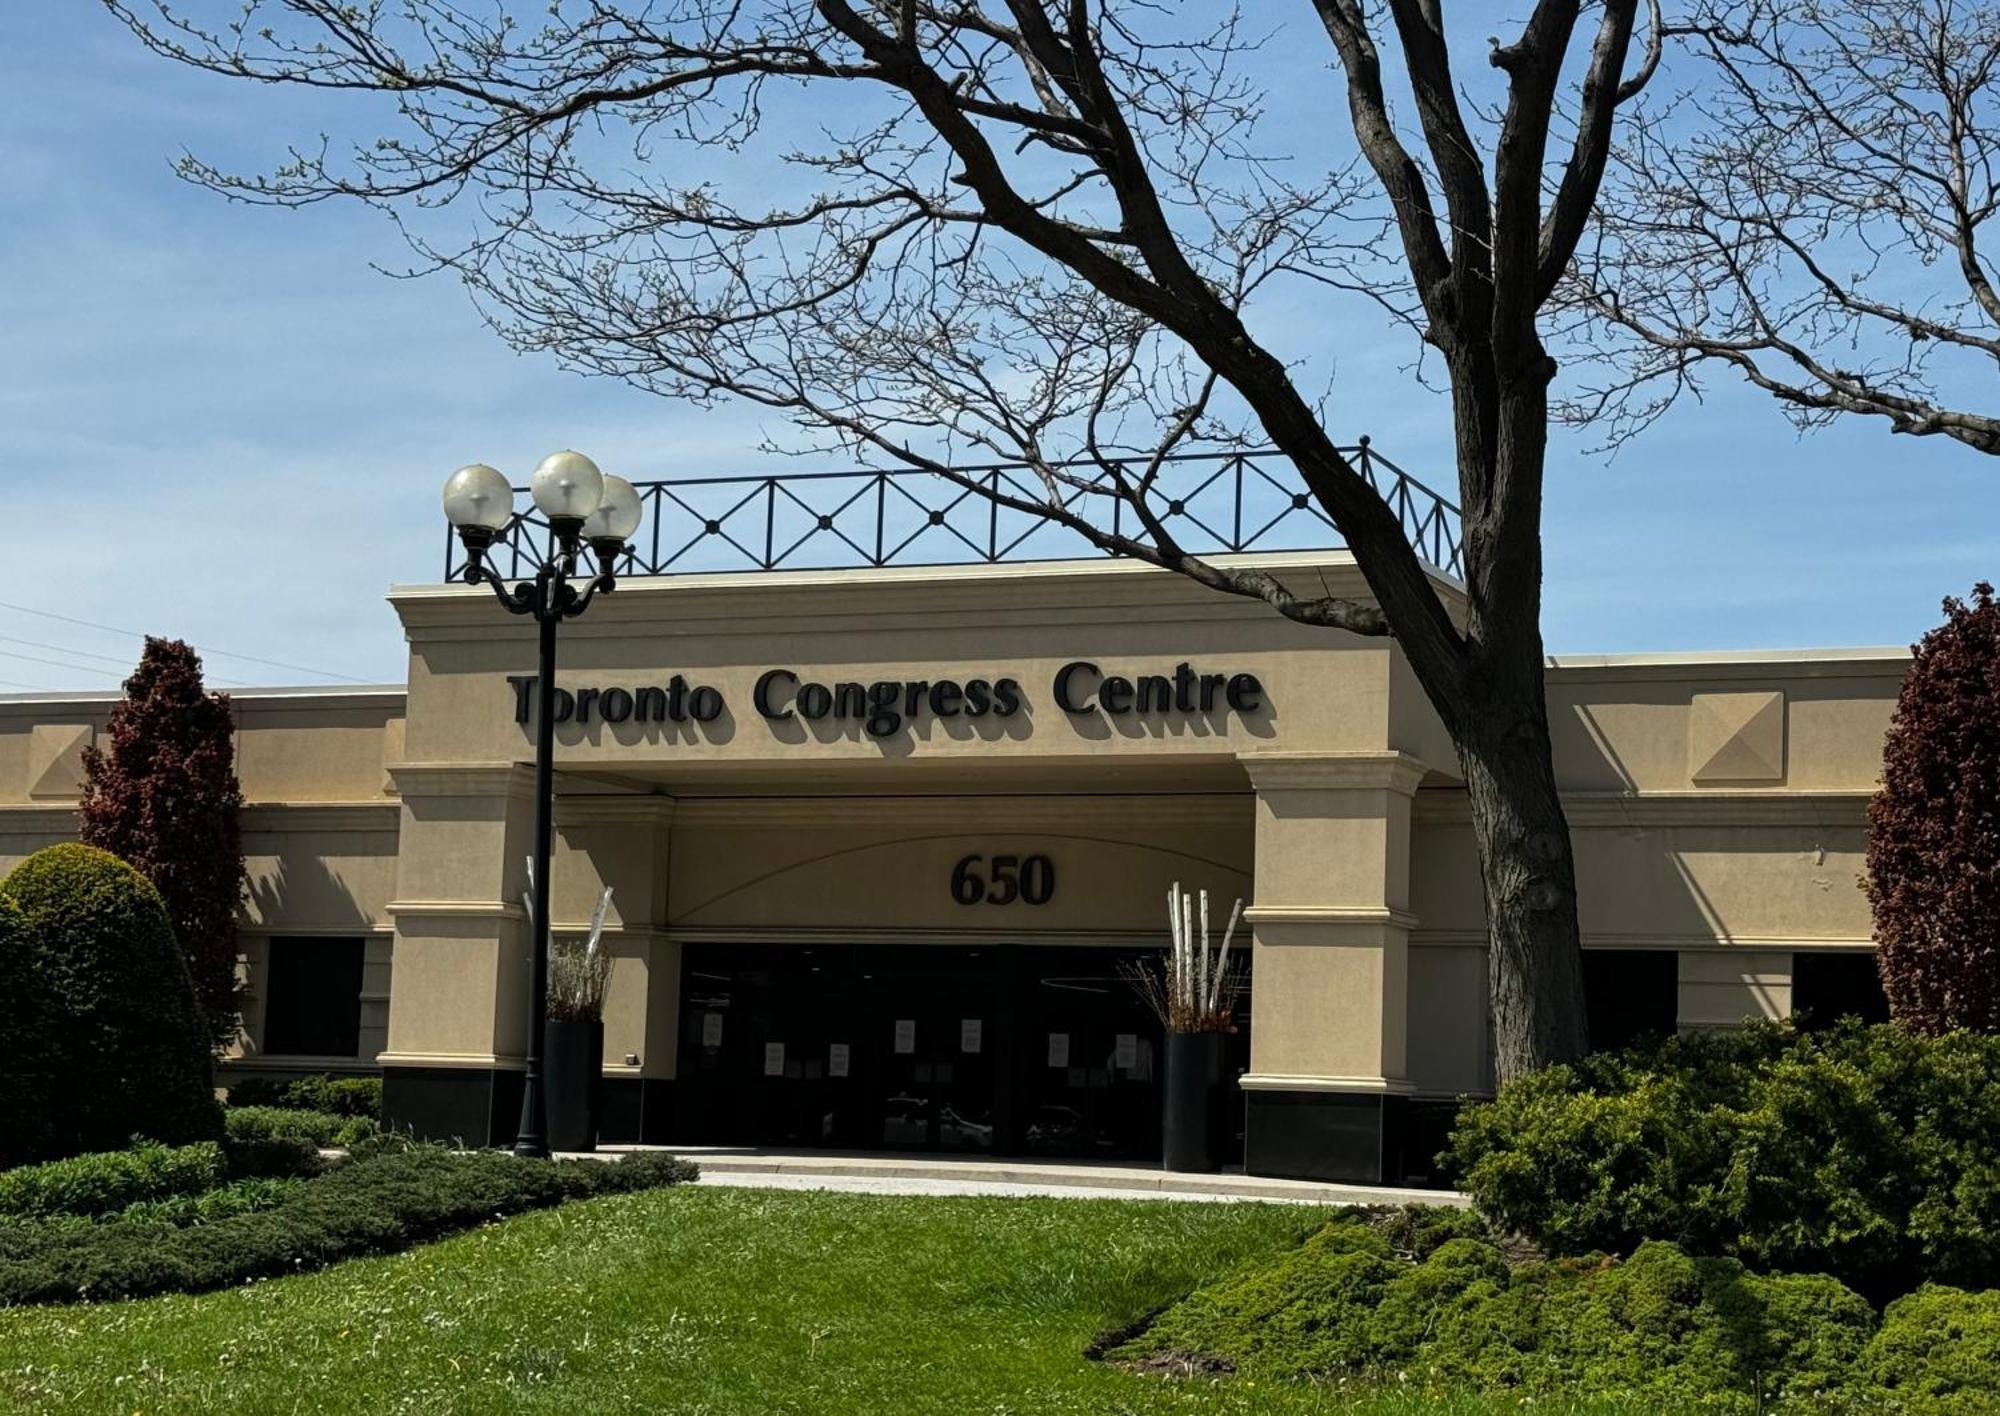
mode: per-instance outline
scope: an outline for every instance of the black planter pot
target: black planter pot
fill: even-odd
[[[1226,1036],[1220,1033],[1169,1033],[1166,1038],[1163,1134],[1163,1163],[1167,1171],[1204,1173],[1218,1170],[1223,1070]]]
[[[544,1058],[549,1147],[553,1151],[593,1151],[596,1145],[603,1056],[603,1025],[601,1020],[586,1021],[549,1019],[545,1026]]]

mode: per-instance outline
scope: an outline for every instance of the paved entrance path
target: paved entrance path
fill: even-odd
[[[1206,1201],[1251,1201],[1321,1205],[1419,1203],[1464,1206],[1468,1200],[1457,1192],[1346,1185],[1241,1175],[1167,1173],[1157,1165],[1110,1166],[1071,1161],[948,1157],[912,1154],[778,1150],[755,1148],[606,1146],[598,1155],[641,1149],[667,1150],[701,1164],[702,1183],[793,1189],[826,1189],[885,1194],[1059,1196]]]

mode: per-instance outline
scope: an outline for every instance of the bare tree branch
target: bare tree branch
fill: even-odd
[[[1615,111],[1653,75],[1665,34],[1656,5],[1638,72],[1623,76],[1638,0],[1607,0],[1580,78],[1571,51],[1581,0],[1541,0],[1480,81],[1506,93],[1498,123],[1468,101],[1440,0],[1313,0],[1352,128],[1332,154],[1265,148],[1265,92],[1250,63],[1264,41],[1239,11],[1126,0],[557,0],[536,14],[505,0],[186,0],[227,16],[204,24],[153,0],[104,1],[153,52],[214,74],[372,101],[387,129],[372,139],[300,145],[272,170],[242,175],[190,156],[182,174],[234,199],[286,206],[346,197],[384,209],[409,239],[419,271],[450,272],[512,345],[681,401],[745,400],[789,420],[783,451],[829,447],[927,472],[950,486],[1313,627],[1394,639],[1458,746],[1480,844],[1503,1075],[1582,1047],[1573,863],[1554,780],[1543,694],[1541,512],[1553,362],[1543,341],[1551,272],[1567,264],[1606,170]],[[1350,292],[1420,331],[1449,376],[1463,532],[1464,595],[1448,604],[1393,506],[1336,444],[1270,332],[1297,293]],[[1313,593],[1270,571],[1188,551],[1161,470],[1178,450],[1275,445],[1354,555],[1368,598]],[[956,470],[968,451],[1035,470],[1018,484]],[[1373,337],[1342,315],[1323,334],[1330,351]],[[1548,163],[1552,122],[1577,125],[1558,173]],[[1395,112],[1407,83],[1415,124]]]
[[[2000,197],[1994,174],[2000,131],[1993,79],[2000,60],[2000,7],[1935,0],[1886,7],[1860,0],[1700,0],[1666,29],[1687,44],[1681,90],[1641,104],[1629,115],[1612,174],[1561,298],[1565,336],[1600,372],[1558,411],[1572,422],[1599,421],[1613,445],[1643,428],[1716,369],[1729,370],[1772,395],[1802,430],[1851,413],[1884,420],[1893,433],[1947,438],[1984,453],[2000,453],[2000,414],[1986,394],[2000,351],[2000,303],[1983,243]]]

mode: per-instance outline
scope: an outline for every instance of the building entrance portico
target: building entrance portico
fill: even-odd
[[[553,904],[556,933],[580,933],[600,887],[611,886],[614,976],[606,1013],[607,1128],[614,1139],[1145,1158],[1157,1155],[1161,1033],[1118,968],[1161,948],[1168,887],[1208,892],[1218,933],[1236,899],[1249,905],[1241,948],[1282,986],[1244,998],[1237,1056],[1250,1164],[1300,1164],[1329,1178],[1379,1178],[1394,1100],[1409,1089],[1403,1051],[1409,798],[1426,769],[1413,749],[1439,737],[1389,645],[1296,626],[1159,573],[1116,563],[1035,568],[983,567],[845,577],[811,573],[628,582],[571,629],[560,679]],[[413,647],[395,948],[397,997],[435,1000],[393,1009],[383,1065],[391,1118],[505,1131],[522,1047],[526,712],[517,633],[460,589],[424,589],[396,595]],[[1307,1135],[1338,1140],[1339,1156],[1285,1148],[1305,1117]],[[1354,582],[1352,564],[1320,556],[1314,574]]]

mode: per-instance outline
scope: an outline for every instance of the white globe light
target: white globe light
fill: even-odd
[[[580,453],[564,450],[547,456],[534,471],[530,485],[534,503],[550,521],[564,520],[581,523],[595,511],[603,495],[604,477],[594,462]]]
[[[582,532],[584,539],[593,543],[602,540],[625,542],[637,531],[642,519],[642,507],[639,495],[629,480],[607,473],[603,478],[603,492],[597,507],[586,520]]]
[[[481,529],[495,533],[504,528],[513,515],[513,491],[506,477],[492,466],[473,464],[458,469],[448,479],[443,490],[443,508],[448,521],[455,527]]]

